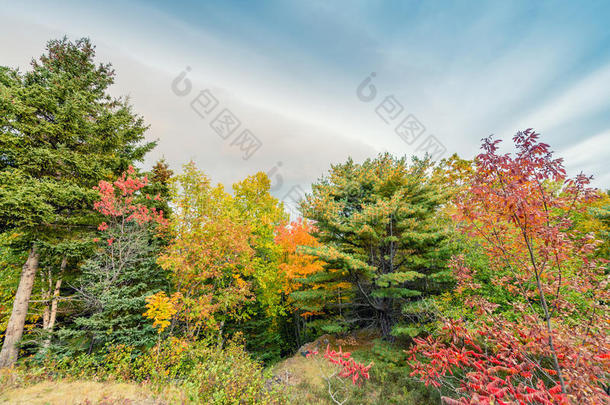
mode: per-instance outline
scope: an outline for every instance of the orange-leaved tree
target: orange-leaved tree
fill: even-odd
[[[299,290],[303,285],[300,280],[322,270],[324,262],[314,256],[306,254],[299,250],[299,246],[305,246],[316,247],[320,245],[316,239],[311,233],[315,227],[308,221],[300,218],[295,221],[283,225],[277,228],[277,232],[275,238],[275,242],[281,247],[282,253],[281,262],[279,266],[283,276],[284,288],[284,293],[288,295],[293,292]]]
[[[352,286],[347,282],[339,282],[332,284],[326,283],[328,279],[327,275],[322,274],[328,265],[318,257],[307,253],[306,249],[323,247],[314,235],[316,228],[312,221],[300,218],[277,229],[276,242],[282,247],[283,257],[280,266],[285,279],[285,292],[289,295],[292,308],[301,310],[301,316],[306,317],[323,314],[325,305],[334,300],[339,304],[349,304],[349,293],[341,294],[343,290],[348,291]],[[326,269],[328,273],[341,272],[336,269]]]
[[[317,248],[322,246],[313,234],[316,230],[314,222],[300,218],[296,220],[278,227],[275,240],[282,250],[282,255],[279,266],[284,282],[284,292],[287,297],[288,307],[294,315],[294,322],[297,334],[297,340],[306,339],[308,332],[313,332],[325,323],[329,314],[326,310],[330,304],[340,308],[350,306],[350,284],[346,282],[329,283],[329,274],[336,273],[340,274],[341,270],[328,268],[327,263],[316,256],[311,255],[304,251],[308,248]]]

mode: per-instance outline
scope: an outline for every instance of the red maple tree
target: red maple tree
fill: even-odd
[[[145,205],[137,201],[142,189],[149,184],[147,177],[138,177],[133,166],[129,166],[128,170],[112,183],[107,181],[101,181],[95,188],[99,193],[100,200],[94,204],[94,209],[107,217],[110,222],[115,223],[124,223],[133,221],[141,225],[150,222],[154,222],[163,226],[167,225],[167,221],[164,217],[163,211],[153,207],[149,208]],[[108,223],[102,222],[97,229],[104,231],[108,229]],[[159,196],[152,197],[147,194],[143,195],[148,199],[159,200]]]

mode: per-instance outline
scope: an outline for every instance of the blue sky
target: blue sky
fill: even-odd
[[[432,134],[446,149],[445,156],[455,152],[467,158],[477,153],[480,139],[492,133],[507,140],[519,129],[534,127],[559,155],[564,156],[571,175],[581,171],[594,175],[596,187],[610,187],[610,2],[513,1],[509,2],[321,1],[248,1],[168,2],[155,0],[144,2],[0,2],[0,64],[27,68],[28,59],[41,53],[46,40],[67,34],[72,38],[89,36],[97,46],[100,61],[111,61],[117,70],[116,95],[129,95],[136,109],[151,126],[148,136],[160,142],[145,165],[164,155],[176,167],[193,158],[215,180],[229,184],[257,170],[274,171],[274,193],[280,197],[296,184],[305,188],[327,170],[330,164],[351,156],[360,160],[385,150],[399,155],[419,153],[418,142],[407,144],[394,132],[395,122],[387,124],[376,114],[376,108],[386,96],[393,96],[403,107],[402,116],[412,114],[427,128],[422,139]],[[224,108],[229,108],[263,145],[247,161],[230,139],[222,139],[210,127],[211,117],[201,118],[190,106],[193,96],[207,88]],[[373,71],[378,97],[370,103],[356,98],[356,88]],[[171,82],[188,66],[193,92],[182,98],[171,91]]]

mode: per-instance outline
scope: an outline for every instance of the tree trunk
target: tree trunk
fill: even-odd
[[[389,314],[385,311],[379,311],[379,319],[382,335],[383,338],[390,341],[393,341],[393,336],[391,335],[392,327],[392,320]]]
[[[16,361],[18,357],[18,344],[22,337],[30,298],[38,266],[39,254],[35,246],[30,249],[28,258],[23,267],[19,284],[14,300],[12,312],[8,322],[4,341],[0,355],[0,368],[12,366]]]
[[[225,320],[222,320],[220,325],[218,337],[218,346],[220,350],[222,350],[224,341],[223,336],[223,330],[225,322]]]
[[[58,302],[59,295],[62,282],[61,278],[56,281],[56,282],[52,300],[51,305],[50,315],[49,322],[47,329],[47,330],[51,331],[53,330],[56,319],[57,310]]]
[[[49,293],[50,301],[45,308],[45,314],[43,317],[46,322],[43,322],[43,330],[48,333],[52,332],[55,323],[57,311],[58,304],[58,300],[60,295],[60,290],[62,282],[62,277],[66,267],[67,263],[67,257],[64,256],[61,263],[59,275],[56,281],[55,286],[51,296],[51,290]],[[48,336],[43,343],[43,348],[46,350],[50,345],[50,336]],[[48,280],[51,286],[51,279]]]
[[[43,330],[46,330],[48,326],[50,318],[50,305],[52,293],[53,293],[52,288],[52,278],[51,271],[49,268],[48,272],[48,276],[46,280],[42,276],[42,282],[48,284],[48,288],[42,288],[41,296],[44,303],[44,309],[42,317],[43,325]]]

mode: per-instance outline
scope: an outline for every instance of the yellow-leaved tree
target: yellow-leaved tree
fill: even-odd
[[[247,302],[253,299],[251,283],[245,280],[251,276],[253,271],[253,250],[250,246],[250,229],[239,217],[240,213],[232,205],[232,196],[225,192],[222,185],[212,186],[208,177],[196,168],[195,163],[191,162],[184,166],[183,174],[177,176],[172,186],[174,212],[170,224],[173,239],[158,260],[160,265],[171,272],[175,291],[180,293],[178,305],[179,309],[176,316],[187,338],[196,339],[204,329],[217,331],[221,343],[225,323],[230,319],[243,319],[248,316],[242,309]]]

